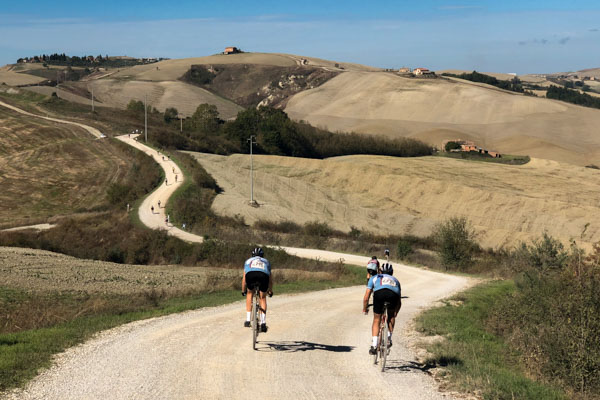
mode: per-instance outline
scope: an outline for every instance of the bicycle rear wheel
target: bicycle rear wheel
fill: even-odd
[[[258,333],[259,326],[258,328],[258,304],[257,293],[255,292],[252,299],[252,309],[251,313],[252,319],[251,326],[253,334],[253,350],[256,350],[256,346]]]
[[[382,373],[384,371],[386,363],[388,352],[389,354],[388,345],[388,334],[387,311],[387,306],[384,309],[384,314],[382,317],[384,320],[384,325],[382,331],[382,338],[380,346],[381,369]]]

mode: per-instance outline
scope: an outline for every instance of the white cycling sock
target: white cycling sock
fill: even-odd
[[[372,339],[372,347],[377,347],[378,337],[379,336],[373,336]]]
[[[261,313],[260,316],[261,324],[266,324],[266,313]]]
[[[247,314],[246,321],[250,321],[251,319],[251,312],[247,312]]]
[[[392,336],[392,332],[389,332],[388,330],[388,338],[391,338]]]

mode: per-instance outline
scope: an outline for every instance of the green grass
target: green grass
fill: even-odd
[[[142,310],[126,312],[107,313],[82,317],[50,327],[13,333],[0,334],[0,392],[16,387],[22,386],[37,375],[41,370],[50,366],[53,355],[61,352],[88,339],[95,333],[134,321],[200,308],[228,304],[242,299],[238,290],[226,290],[163,300],[158,299],[155,306],[149,309],[146,305]],[[354,285],[363,283],[362,268],[358,267],[346,266],[347,273],[339,280],[318,282],[302,281],[279,284],[274,287],[275,295],[321,290]],[[32,294],[10,290],[0,290],[0,309],[5,304],[16,301],[23,301]],[[68,294],[56,294],[66,301],[70,301]]]
[[[496,163],[502,164],[517,165],[522,165],[527,164],[530,160],[530,156],[522,156],[516,155],[502,154],[502,158],[494,158],[490,156],[480,155],[479,153],[469,152],[471,153],[463,152],[439,152],[434,155],[437,157],[443,157],[463,160],[472,161],[476,161]]]
[[[427,363],[446,367],[444,373],[450,387],[463,392],[480,392],[484,399],[565,399],[565,395],[560,391],[527,378],[526,373],[519,364],[518,355],[502,340],[486,331],[485,322],[492,307],[500,300],[514,291],[514,283],[510,281],[496,281],[482,284],[458,295],[441,307],[426,311],[417,318],[417,329],[428,335],[444,335],[444,340],[426,345],[426,349],[430,352],[431,356]]]

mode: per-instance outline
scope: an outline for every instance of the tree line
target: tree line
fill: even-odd
[[[216,106],[201,103],[191,117],[184,119],[182,132],[179,131],[178,111],[173,108],[166,109],[163,115],[164,120],[172,129],[159,129],[154,131],[153,136],[157,143],[164,147],[221,154],[242,153],[249,153],[248,137],[254,135],[257,143],[252,150],[256,153],[297,157],[318,158],[357,154],[367,154],[406,157],[424,156],[433,154],[433,147],[412,138],[398,138],[392,139],[380,136],[352,133],[335,133],[314,127],[304,122],[293,122],[284,111],[270,107],[250,108],[239,112],[235,120],[225,122],[221,119]],[[132,100],[127,107],[131,112],[141,115],[145,108],[141,101]],[[149,109],[150,112],[159,113],[154,109]]]
[[[600,108],[600,98],[594,97],[590,95],[585,93],[581,93],[577,90],[568,89],[552,85],[547,90],[546,96],[547,98],[559,100],[582,106],[596,108]]]
[[[443,73],[442,76],[448,76],[457,78],[491,85],[502,89],[520,93],[525,93],[522,83],[519,78],[515,76],[512,80],[499,80],[492,76],[473,71],[472,73],[453,74],[451,73]]]

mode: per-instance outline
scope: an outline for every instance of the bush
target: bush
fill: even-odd
[[[582,257],[582,251],[573,246],[566,262],[563,257],[566,252],[550,237],[546,235],[528,247],[531,254],[533,248],[533,256],[529,259],[532,263],[517,280],[517,292],[498,303],[489,322],[490,327],[503,336],[522,353],[522,357],[528,369],[532,374],[560,385],[569,391],[578,393],[582,398],[597,398],[600,394],[600,314],[600,244],[596,245],[592,256]],[[551,257],[538,257],[545,248]],[[559,264],[562,269],[556,269]]]
[[[450,141],[446,143],[445,147],[445,151],[448,152],[455,149],[461,149],[461,145],[459,143],[452,141]]]
[[[464,269],[471,264],[473,255],[478,246],[474,241],[475,235],[466,218],[462,217],[453,217],[436,226],[433,233],[438,249],[442,265],[448,270],[450,268],[457,270]]]
[[[402,260],[405,260],[409,255],[413,253],[413,250],[411,245],[408,241],[404,240],[400,240],[397,244],[397,250],[398,258]]]
[[[539,272],[546,273],[562,269],[566,266],[569,259],[569,254],[564,248],[563,244],[559,241],[550,236],[545,231],[539,240],[533,240],[531,245],[523,243],[515,250],[514,255],[515,266],[517,270],[524,270],[529,268],[533,268]]]

